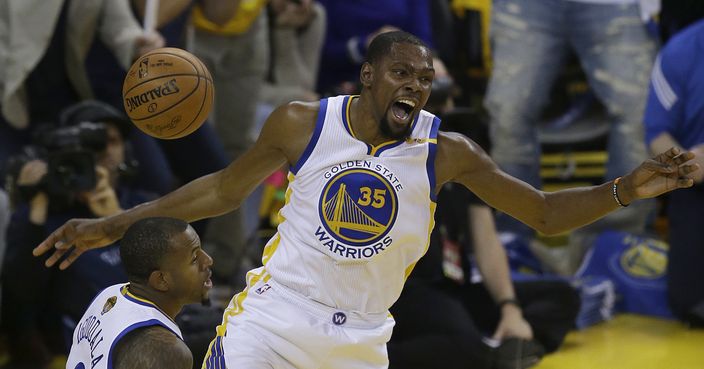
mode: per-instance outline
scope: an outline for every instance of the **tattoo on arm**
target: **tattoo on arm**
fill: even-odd
[[[182,340],[165,328],[160,326],[149,326],[151,327],[140,328],[133,331],[124,336],[116,345],[113,360],[113,368],[118,369],[144,368],[157,369],[191,369],[193,361],[192,353]]]

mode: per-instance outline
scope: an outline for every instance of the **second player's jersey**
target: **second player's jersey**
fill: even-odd
[[[417,261],[427,250],[435,206],[433,189],[435,181],[434,165],[439,119],[423,110],[412,124],[409,139],[389,142],[373,147],[357,139],[349,122],[349,108],[354,97],[339,96],[322,100],[313,136],[298,162],[290,171],[285,205],[280,213],[284,220],[265,248],[263,259],[266,271],[274,281],[316,301],[335,308],[364,313],[385,313],[399,296],[406,278]]]
[[[82,317],[74,331],[72,338],[72,344],[66,367],[68,369],[107,369],[113,367],[113,350],[118,341],[128,333],[136,329],[149,326],[159,325],[172,332],[181,339],[183,339],[178,326],[152,302],[138,297],[130,293],[127,288],[127,284],[119,284],[108,287],[97,295]]]

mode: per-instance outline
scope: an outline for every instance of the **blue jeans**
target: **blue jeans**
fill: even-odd
[[[628,173],[646,159],[642,118],[647,95],[649,78],[657,46],[640,18],[638,5],[591,4],[562,0],[494,0],[491,29],[494,64],[485,102],[491,118],[490,130],[493,148],[492,157],[504,171],[540,189],[540,147],[537,124],[542,110],[547,104],[552,85],[560,71],[570,48],[577,55],[594,93],[608,110],[611,126],[608,142],[609,158],[605,174],[608,179]]]

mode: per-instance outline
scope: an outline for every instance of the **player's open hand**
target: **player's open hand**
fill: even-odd
[[[63,270],[70,266],[82,253],[90,249],[97,248],[113,243],[116,238],[108,236],[108,232],[105,232],[106,222],[102,219],[72,219],[56,230],[32,251],[34,256],[40,256],[53,249],[54,253],[46,260],[45,265],[49,268],[59,261],[63,259],[59,267]]]
[[[631,173],[623,178],[623,186],[619,186],[618,193],[620,200],[627,204],[637,199],[651,198],[676,189],[691,187],[694,182],[688,175],[698,170],[700,165],[693,163],[687,163],[695,157],[695,154],[689,151],[683,152],[676,148],[671,149],[643,163]]]

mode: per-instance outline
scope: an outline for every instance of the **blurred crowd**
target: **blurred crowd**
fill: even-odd
[[[85,253],[69,270],[47,269],[30,251],[68,218],[104,217],[167,193],[194,178],[221,169],[248,149],[272,109],[292,101],[313,101],[338,94],[356,94],[359,89],[359,69],[372,38],[381,33],[399,29],[415,34],[435,51],[432,93],[426,109],[443,119],[442,129],[466,134],[484,148],[504,171],[542,189],[598,183],[624,175],[649,156],[673,146],[693,151],[704,168],[704,4],[696,0],[160,0],[152,29],[144,26],[149,0],[8,0],[0,2],[0,347],[0,368],[63,368],[76,322],[96,294],[104,288],[126,280],[117,245]],[[696,186],[659,199],[623,208],[600,221],[557,239],[544,237],[504,214],[497,214],[468,191],[448,185],[439,193],[436,227],[427,256],[420,262],[392,311],[398,323],[388,349],[392,368],[512,368],[533,366],[543,355],[558,350],[567,332],[589,322],[584,285],[599,277],[583,272],[601,261],[589,256],[608,231],[622,236],[612,250],[634,237],[647,241],[634,244],[639,258],[633,264],[663,281],[662,302],[665,316],[695,327],[704,326],[704,287],[694,281],[703,279],[704,235],[698,221],[704,218],[703,170],[693,174]],[[121,92],[125,71],[141,54],[165,46],[187,49],[201,59],[213,75],[216,102],[207,123],[191,135],[178,140],[157,140],[136,129],[124,114]],[[214,258],[213,279],[217,287],[209,305],[187,308],[178,319],[198,367],[231,292],[243,288],[245,271],[259,264],[263,246],[278,224],[288,168],[283,169],[268,178],[238,211],[192,225],[203,237],[203,247]],[[497,306],[491,287],[510,278],[519,301]],[[545,156],[556,154],[565,160],[558,176],[549,176]],[[572,158],[595,153],[597,170],[590,171]],[[657,242],[657,267],[643,266]],[[430,307],[422,305],[431,296],[437,303]]]

